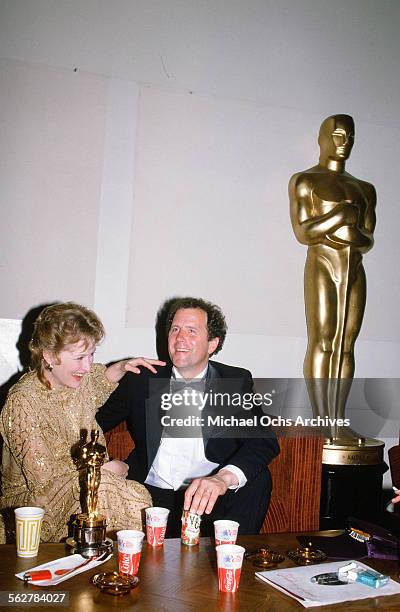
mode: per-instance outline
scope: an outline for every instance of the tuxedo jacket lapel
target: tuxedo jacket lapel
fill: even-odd
[[[215,415],[215,408],[210,403],[209,399],[210,395],[208,394],[208,399],[203,410],[202,415],[204,424],[202,428],[203,441],[205,450],[210,437],[211,438],[214,427],[208,425],[208,415]],[[210,390],[214,394],[218,392],[220,385],[219,381],[220,375],[213,364],[209,362],[206,380],[206,387],[205,389],[206,393],[210,394]]]
[[[210,361],[207,376],[206,391],[209,393],[207,402],[203,410],[204,425],[202,429],[203,434],[204,448],[206,449],[208,441],[212,438],[218,438],[222,440],[226,437],[231,437],[224,435],[224,428],[219,425],[208,425],[208,415],[214,416],[218,415],[228,417],[235,413],[240,408],[239,404],[236,409],[234,403],[227,404],[224,399],[217,403],[215,393],[221,393],[223,397],[229,396],[231,402],[237,394],[239,397],[243,391],[243,378],[239,377],[227,377],[224,371],[221,371]],[[210,403],[209,399],[211,395],[209,391],[212,391],[213,398],[213,402]]]

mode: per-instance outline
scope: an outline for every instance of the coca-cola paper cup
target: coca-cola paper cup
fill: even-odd
[[[226,544],[235,544],[236,542],[238,532],[239,524],[238,522],[229,520],[218,520],[214,521],[215,541],[215,546]]]
[[[148,544],[152,546],[161,546],[163,545],[167,524],[168,516],[170,511],[168,509],[160,507],[152,507],[146,509],[146,535]]]
[[[136,575],[138,571],[143,539],[145,534],[141,531],[135,530],[123,530],[117,532],[118,550],[119,573],[121,574]]]
[[[242,546],[226,544],[228,545],[220,545],[216,547],[217,556],[218,574],[219,590],[223,592],[234,592],[238,591],[243,557],[245,550]]]

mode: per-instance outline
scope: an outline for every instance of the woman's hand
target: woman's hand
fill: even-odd
[[[166,362],[154,359],[150,359],[142,357],[138,357],[136,358],[128,359],[117,362],[110,366],[106,370],[106,376],[109,381],[115,383],[119,382],[126,372],[129,371],[139,374],[140,370],[139,366],[145,367],[155,374],[157,371],[153,366],[157,365],[160,366],[165,366]]]
[[[125,463],[123,461],[117,460],[112,460],[108,462],[107,462],[103,465],[101,469],[104,470],[112,472],[124,478],[126,478],[128,474],[129,466]]]

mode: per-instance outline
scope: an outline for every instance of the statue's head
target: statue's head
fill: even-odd
[[[349,158],[354,142],[355,129],[353,117],[341,114],[327,117],[322,123],[320,128],[318,141],[320,148],[322,161],[334,160],[335,161],[343,161]]]

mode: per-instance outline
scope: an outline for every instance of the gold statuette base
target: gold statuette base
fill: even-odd
[[[106,521],[104,517],[100,515],[91,516],[83,513],[76,516],[73,522],[73,536],[67,539],[67,545],[71,548],[73,553],[78,553],[85,557],[94,557],[98,556],[110,548],[110,541],[112,546],[112,542],[106,538]]]
[[[365,438],[362,444],[355,444],[354,441],[335,440],[325,443],[323,448],[322,463],[332,465],[377,465],[383,463],[383,458],[384,442],[370,438]]]
[[[106,528],[106,522],[105,518],[101,515],[90,516],[90,515],[85,513],[81,513],[76,516],[74,523],[75,526],[79,526],[79,528]]]

